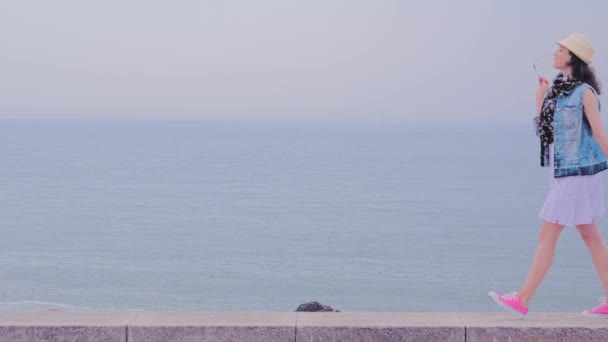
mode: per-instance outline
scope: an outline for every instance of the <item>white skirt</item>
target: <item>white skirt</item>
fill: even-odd
[[[539,216],[544,220],[561,225],[570,226],[582,224],[591,224],[594,220],[603,216],[605,212],[604,203],[604,195],[603,176],[602,171],[593,175],[573,176],[554,178],[553,171],[553,146],[551,143],[550,148],[550,157],[549,178],[550,188]]]

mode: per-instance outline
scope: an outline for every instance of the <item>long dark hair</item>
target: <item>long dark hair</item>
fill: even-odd
[[[601,94],[601,84],[597,80],[594,70],[579,58],[570,51],[571,60],[569,65],[572,69],[572,76],[576,79],[582,82],[589,84],[596,91],[598,95]]]

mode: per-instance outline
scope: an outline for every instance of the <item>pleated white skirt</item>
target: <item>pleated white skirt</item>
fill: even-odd
[[[589,224],[601,217],[605,214],[604,201],[604,196],[603,173],[600,172],[593,175],[573,176],[554,178],[553,173],[553,146],[551,143],[550,148],[550,156],[549,179],[550,188],[542,208],[539,215],[543,219],[550,222],[562,225],[571,226],[582,224]]]

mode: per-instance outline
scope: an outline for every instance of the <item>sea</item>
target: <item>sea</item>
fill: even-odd
[[[508,292],[520,290],[535,252],[541,220],[538,216],[549,187],[549,170],[539,166],[539,144],[531,123],[429,123],[152,120],[36,119],[1,119],[0,124],[0,311],[33,311],[55,309],[70,311],[294,311],[302,303],[316,301],[341,311],[488,312],[501,311],[487,296],[488,291]],[[560,238],[553,266],[530,303],[533,312],[581,311],[593,307],[604,292],[588,251],[575,227],[566,227]],[[599,219],[601,230],[606,233],[606,222]]]

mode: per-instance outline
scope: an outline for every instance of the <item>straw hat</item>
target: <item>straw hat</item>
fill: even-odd
[[[592,60],[591,59],[594,53],[594,50],[591,45],[587,38],[580,34],[576,33],[573,33],[561,41],[556,41],[556,43],[566,48],[582,60],[587,64],[591,64]]]

